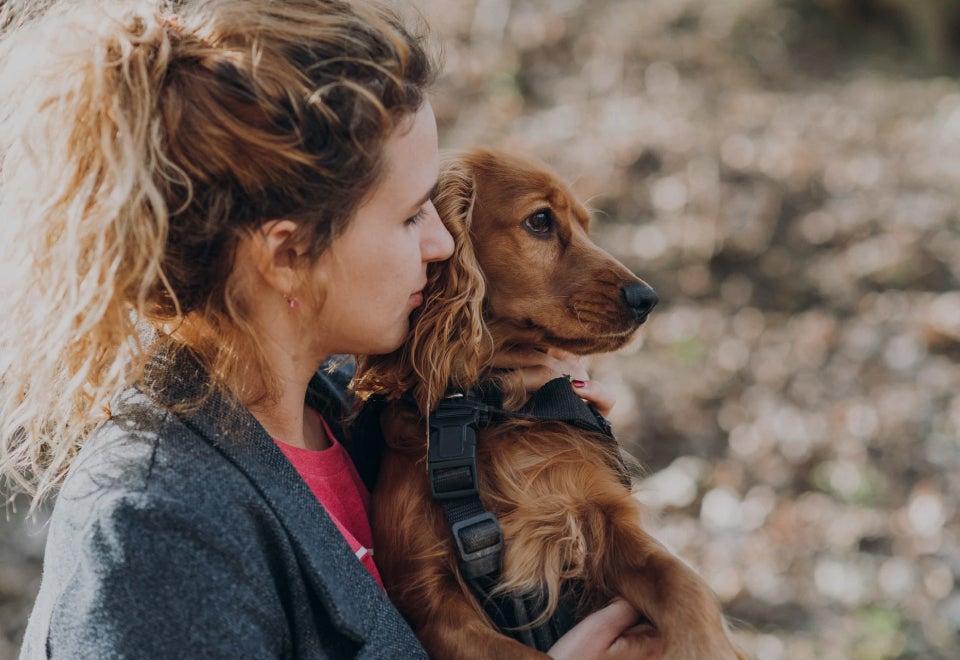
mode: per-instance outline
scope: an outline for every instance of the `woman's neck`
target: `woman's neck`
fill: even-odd
[[[251,406],[250,411],[271,437],[288,445],[311,450],[322,450],[330,447],[330,442],[318,415],[305,405],[306,385],[289,383],[288,387],[282,384],[276,397],[267,403]]]
[[[264,234],[256,233],[241,240],[237,247],[238,254],[235,275],[237,285],[247,290],[244,297],[247,308],[249,327],[258,339],[257,347],[263,358],[260,364],[270,372],[268,396],[247,404],[250,411],[272,437],[287,444],[302,448],[319,450],[331,446],[322,425],[315,415],[308,412],[305,405],[306,392],[310,381],[325,356],[312,327],[305,327],[308,311],[303,304],[298,308],[292,307],[275,282],[264,276],[257,264],[266,259],[274,259],[277,255],[266,251]]]
[[[312,450],[321,450],[331,446],[318,416],[310,412],[305,403],[306,394],[309,383],[322,360],[307,347],[296,347],[295,333],[281,333],[274,334],[262,333],[261,347],[273,376],[274,393],[264,402],[248,406],[251,412],[272,437],[289,445]]]

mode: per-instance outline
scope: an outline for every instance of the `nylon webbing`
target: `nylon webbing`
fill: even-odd
[[[612,437],[612,432],[609,424],[592,406],[576,395],[568,378],[560,377],[548,382],[535,392],[520,410],[518,415],[543,420],[562,421],[586,430],[601,432],[605,435]]]
[[[481,392],[481,398],[472,394],[458,395],[442,400],[429,418],[428,475],[432,495],[441,505],[450,526],[464,579],[471,585],[488,614],[502,632],[533,648],[546,652],[576,621],[575,612],[579,585],[565,584],[560,606],[548,621],[537,627],[529,625],[542,614],[545,603],[539,594],[490,597],[498,582],[501,568],[503,543],[502,531],[496,518],[485,510],[480,499],[476,458],[478,429],[492,421],[513,418],[564,422],[586,430],[601,433],[610,442],[614,442],[608,422],[576,394],[567,378],[556,378],[540,388],[520,411],[513,413],[502,410],[500,392],[490,387]],[[619,464],[612,467],[619,470],[625,485],[629,486],[629,474],[616,452]]]

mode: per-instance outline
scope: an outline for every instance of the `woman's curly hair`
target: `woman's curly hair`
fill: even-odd
[[[34,493],[36,503],[62,479],[83,437],[107,414],[114,393],[139,379],[153,346],[144,337],[161,333],[188,347],[210,374],[212,385],[247,383],[236,395],[247,404],[272,396],[274,386],[248,322],[244,300],[231,276],[236,242],[274,218],[294,219],[300,228],[290,240],[309,246],[307,260],[314,261],[347,225],[354,212],[382,175],[384,142],[421,107],[435,67],[424,45],[423,30],[411,31],[394,9],[365,0],[199,0],[195,2],[52,2],[46,10],[33,3],[18,15],[13,1],[0,17],[0,301],[0,485],[5,479]]]

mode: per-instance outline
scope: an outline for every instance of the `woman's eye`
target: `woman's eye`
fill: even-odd
[[[547,209],[543,209],[526,218],[524,222],[524,226],[533,233],[540,234],[545,234],[551,231],[553,224],[553,220],[551,212]]]
[[[406,219],[405,224],[410,225],[417,224],[424,217],[426,213],[425,206],[419,209],[416,214]]]

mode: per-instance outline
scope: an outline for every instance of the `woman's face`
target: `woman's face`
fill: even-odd
[[[439,172],[438,139],[435,118],[430,104],[426,101],[409,124],[403,124],[385,146],[385,176],[358,210],[346,229],[321,256],[313,270],[313,279],[325,294],[316,334],[323,356],[336,353],[367,354],[387,353],[399,347],[408,333],[410,312],[423,302],[421,291],[425,285],[427,263],[448,259],[453,252],[453,239],[442,224],[430,200]]]

